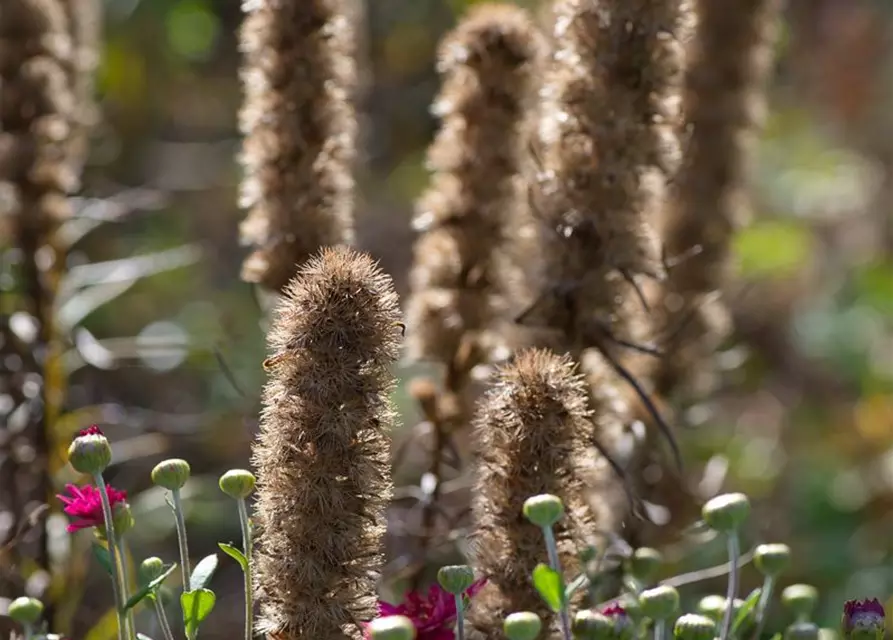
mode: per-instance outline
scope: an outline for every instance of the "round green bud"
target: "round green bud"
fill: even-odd
[[[119,502],[114,505],[113,510],[113,523],[117,534],[121,535],[132,529],[135,523],[129,503],[125,502]]]
[[[628,561],[628,572],[637,580],[644,583],[650,583],[654,581],[663,563],[663,556],[659,551],[646,547],[636,549]]]
[[[517,612],[509,615],[505,620],[503,626],[504,633],[509,640],[536,640],[540,633],[542,628],[542,622],[540,618],[536,613],[530,612]]]
[[[776,577],[786,570],[789,566],[791,562],[791,550],[786,544],[764,544],[760,545],[755,549],[754,556],[754,563],[757,569],[765,576]]]
[[[819,599],[819,595],[817,589],[811,585],[801,584],[795,584],[787,587],[782,591],[781,600],[783,606],[791,612],[795,618],[807,618],[811,616],[817,605]]]
[[[254,490],[256,483],[256,478],[250,471],[242,469],[232,469],[223,474],[219,480],[219,486],[222,491],[229,496],[235,499],[243,499],[250,495]]]
[[[564,506],[560,498],[554,495],[548,494],[542,494],[527,499],[523,506],[523,512],[526,518],[535,525],[545,528],[550,527],[560,520],[564,513]]]
[[[142,561],[138,570],[138,579],[141,586],[147,585],[164,573],[165,569],[163,561],[157,557],[149,557]]]
[[[367,629],[372,640],[414,640],[416,636],[416,629],[411,620],[407,616],[394,615],[375,619],[369,623]]]
[[[35,598],[25,597],[19,597],[12,601],[9,605],[7,612],[8,616],[20,624],[30,626],[35,624],[40,620],[44,610],[44,604]]]
[[[471,567],[467,565],[454,565],[441,567],[438,571],[437,578],[441,587],[448,592],[455,595],[459,595],[465,592],[474,582],[474,573]]]
[[[579,610],[575,616],[572,625],[573,636],[576,638],[587,640],[608,640],[614,637],[615,631],[615,621],[609,617],[601,613],[590,610]]]
[[[819,630],[818,626],[810,622],[799,622],[789,626],[785,631],[784,636],[785,640],[818,640],[819,636]]]
[[[702,510],[702,518],[712,529],[722,532],[729,532],[736,531],[750,515],[750,502],[746,495],[739,493],[730,493],[714,497],[705,504]]]
[[[639,599],[641,610],[644,615],[654,620],[666,620],[673,617],[679,609],[680,599],[678,592],[674,587],[662,585],[645,591],[640,594]]]
[[[91,475],[101,474],[109,465],[112,458],[112,452],[109,442],[105,436],[97,432],[78,436],[72,442],[68,450],[68,458],[71,465],[78,472]]]
[[[718,622],[723,619],[727,606],[727,600],[724,596],[716,595],[708,595],[701,599],[697,606],[698,613],[714,620]],[[744,601],[736,598],[733,602],[733,618],[743,605]]]
[[[151,473],[152,482],[156,485],[172,491],[181,489],[186,483],[190,476],[191,469],[189,464],[186,460],[180,459],[168,459],[161,462],[154,467]]]
[[[709,618],[701,615],[693,614],[685,614],[676,621],[674,628],[674,637],[678,640],[714,640],[716,632],[716,622]]]

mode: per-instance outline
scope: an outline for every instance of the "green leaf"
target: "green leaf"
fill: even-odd
[[[568,586],[565,590],[565,599],[570,600],[571,596],[578,590],[583,587],[589,584],[589,578],[585,574],[581,574],[574,579]]]
[[[170,576],[177,567],[177,563],[173,563],[159,576],[144,586],[132,596],[128,600],[125,604],[124,610],[126,611],[133,608],[149,595],[154,595],[155,590]]]
[[[197,637],[199,626],[207,617],[213,609],[216,602],[216,596],[213,591],[203,588],[198,590],[186,592],[181,595],[181,605],[183,612],[183,617],[187,638],[191,640]]]
[[[205,588],[210,582],[218,565],[218,559],[216,554],[211,554],[202,559],[195,567],[189,579],[189,586],[191,591]]]
[[[109,575],[113,574],[110,555],[108,549],[94,540],[92,547],[94,556]]]
[[[245,556],[240,550],[226,543],[217,543],[220,549],[239,563],[244,573],[248,573],[250,569],[247,558]]]
[[[756,587],[749,595],[738,611],[733,623],[731,631],[733,635],[741,628],[747,619],[749,614],[754,610],[758,603],[761,595],[761,589]]]
[[[551,610],[556,613],[560,611],[564,603],[564,591],[561,575],[547,565],[541,563],[536,566],[533,572],[533,582],[534,586]]]

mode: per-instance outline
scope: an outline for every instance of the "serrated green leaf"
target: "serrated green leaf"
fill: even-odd
[[[109,575],[113,574],[110,555],[108,549],[99,543],[94,541],[92,545],[93,555]]]
[[[250,568],[247,559],[241,551],[231,545],[224,543],[218,543],[219,548],[225,553],[237,561],[245,573],[249,572]]]
[[[747,619],[748,615],[752,612],[757,605],[761,595],[761,588],[756,588],[749,594],[747,598],[741,606],[737,613],[733,623],[731,632],[733,635],[737,632]]]
[[[162,574],[144,586],[132,596],[127,601],[124,608],[125,611],[130,610],[138,604],[149,595],[154,595],[155,590],[170,576],[177,567],[177,563],[174,563],[166,568]]]
[[[181,595],[181,605],[183,613],[184,626],[186,631],[187,639],[192,640],[197,637],[199,626],[207,617],[213,609],[216,602],[216,596],[213,591],[203,588],[198,590],[186,592]]]
[[[556,613],[560,611],[564,603],[564,589],[562,583],[562,578],[560,574],[547,565],[540,563],[535,568],[533,572],[533,583],[535,588],[552,611]]]
[[[207,587],[211,580],[218,566],[218,559],[216,554],[211,554],[202,559],[194,568],[189,579],[190,592]]]

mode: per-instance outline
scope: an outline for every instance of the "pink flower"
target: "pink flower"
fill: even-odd
[[[69,483],[65,489],[72,495],[56,495],[65,504],[64,512],[75,519],[67,527],[67,531],[71,533],[81,529],[104,526],[104,520],[102,508],[100,491],[90,484],[80,487]],[[119,491],[108,485],[109,500],[113,510],[116,504],[125,502],[127,497],[126,491]]]
[[[850,600],[845,603],[842,619],[842,625],[844,633],[847,638],[856,637],[854,636],[883,638],[885,625],[885,612],[881,603],[876,599],[866,600]]]
[[[626,617],[627,613],[623,607],[617,602],[612,602],[605,607],[602,611],[602,614],[608,617]]]
[[[386,617],[396,615],[403,615],[412,620],[417,632],[416,640],[455,640],[455,634],[453,629],[457,621],[457,612],[455,596],[442,589],[438,584],[433,584],[429,589],[427,596],[423,598],[421,594],[415,592],[407,594],[404,603],[396,606],[379,600],[379,617]],[[473,583],[463,594],[464,598],[470,599],[482,588],[487,579],[482,579]],[[364,638],[369,639],[368,632]]]
[[[100,428],[94,424],[87,428],[79,431],[78,437],[92,435],[104,435]]]

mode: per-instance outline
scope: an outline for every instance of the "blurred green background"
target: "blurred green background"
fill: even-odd
[[[770,92],[770,111],[754,164],[754,221],[735,241],[741,277],[726,292],[739,331],[723,357],[722,390],[687,411],[681,434],[693,476],[706,496],[725,488],[747,491],[757,508],[745,542],[786,541],[795,549],[795,566],[784,582],[812,582],[823,592],[822,623],[834,625],[844,598],[893,595],[893,4],[886,0],[791,0]],[[108,0],[99,86],[104,120],[96,132],[80,205],[117,212],[116,220],[89,232],[70,255],[70,269],[82,269],[84,295],[69,311],[79,324],[67,361],[73,372],[68,404],[73,411],[55,435],[60,443],[90,421],[102,424],[114,442],[116,463],[108,479],[131,494],[138,523],[130,544],[139,557],[157,554],[172,560],[175,548],[171,519],[161,494],[148,485],[149,470],[164,456],[187,457],[196,476],[186,488],[192,551],[197,558],[214,551],[218,540],[239,540],[235,508],[216,488],[216,476],[227,468],[247,466],[265,355],[261,307],[254,291],[237,278],[244,251],[238,244],[236,113],[239,105],[237,32],[241,9],[235,0]],[[467,7],[463,0],[375,0],[369,3],[362,103],[362,163],[358,212],[359,245],[381,259],[405,295],[412,238],[412,201],[427,183],[422,154],[437,125],[427,111],[437,87],[433,58],[437,42]],[[91,563],[85,534],[70,542],[64,534],[64,516],[49,519],[61,578],[52,584],[63,631],[88,640],[111,638],[107,613],[111,600],[103,577]],[[241,625],[239,567],[224,558],[216,583],[221,599],[205,634],[225,638],[227,625]],[[720,542],[698,548],[682,539],[667,549],[675,572],[722,561]],[[418,417],[401,388],[398,398],[405,425],[413,426]],[[721,581],[689,588],[691,595],[721,588]],[[747,569],[745,586],[754,587],[759,579]]]

